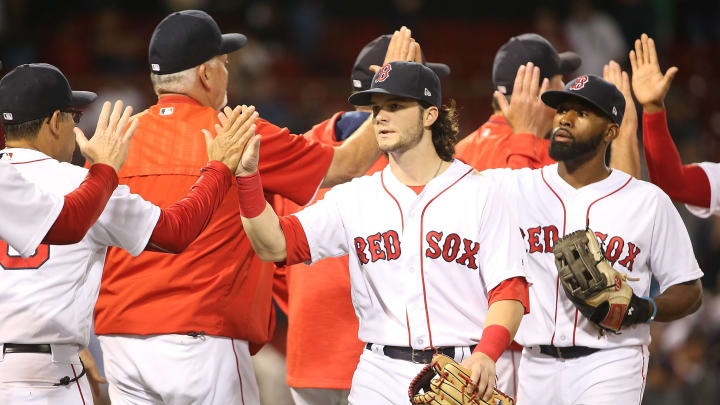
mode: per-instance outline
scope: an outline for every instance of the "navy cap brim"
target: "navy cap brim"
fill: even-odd
[[[83,91],[72,91],[72,97],[69,105],[75,107],[82,106],[89,104],[96,100],[97,94],[93,92]]]
[[[556,90],[551,90],[543,93],[541,96],[542,101],[547,105],[555,109],[563,102],[571,99],[580,100],[586,102],[605,114],[610,120],[618,124],[617,117],[612,116],[609,111],[606,111],[600,106],[592,100],[580,94],[566,91]]]
[[[221,54],[225,54],[233,52],[243,47],[247,42],[247,38],[245,35],[237,33],[232,33],[228,34],[222,34],[222,41],[220,49]]]
[[[417,100],[417,98],[410,95],[404,94],[398,94],[394,92],[392,93],[387,90],[383,88],[372,88],[370,89],[354,93],[347,100],[352,104],[358,106],[366,106],[371,104],[371,99],[373,94],[384,94],[413,99]]]
[[[568,74],[573,72],[577,70],[580,66],[582,62],[581,57],[575,53],[571,52],[563,52],[559,54],[560,64],[559,69],[561,74]]]

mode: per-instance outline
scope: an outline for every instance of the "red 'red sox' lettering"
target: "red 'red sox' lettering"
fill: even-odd
[[[365,238],[361,237],[354,237],[355,248],[358,259],[361,264],[366,264],[380,260],[395,260],[401,255],[400,241],[398,233],[394,230],[390,230],[385,232],[372,235]]]
[[[633,270],[634,261],[642,250],[635,243],[627,242],[620,236],[610,236],[606,233],[596,231],[595,234],[604,246],[606,259],[614,264],[615,262],[631,271]],[[552,248],[560,235],[556,226],[551,225],[549,226],[540,226],[528,228],[525,230],[521,229],[521,233],[524,239],[527,243],[528,253],[552,253]]]
[[[437,259],[441,257],[447,262],[455,261],[457,263],[465,266],[473,270],[478,269],[476,257],[479,250],[479,243],[473,241],[468,239],[461,239],[458,234],[452,233],[443,239],[443,232],[431,231],[427,233],[425,240],[429,246],[425,251],[425,256],[432,259]],[[462,244],[462,255],[460,250]]]

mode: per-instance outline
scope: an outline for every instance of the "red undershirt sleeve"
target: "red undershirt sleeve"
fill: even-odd
[[[293,215],[278,217],[281,227],[285,236],[286,244],[286,250],[287,254],[285,262],[281,262],[275,263],[279,266],[291,265],[310,261],[311,259],[309,244],[302,225],[297,217]]]
[[[202,171],[202,175],[192,187],[190,192],[182,199],[162,210],[158,221],[151,236],[150,241],[146,250],[158,251],[170,253],[180,253],[190,245],[207,226],[215,211],[224,199],[225,194],[234,182],[234,177],[226,165],[218,161],[211,161]]]
[[[507,168],[515,169],[526,168],[535,168],[542,167],[541,160],[539,154],[537,142],[538,138],[534,134],[528,133],[513,133],[509,139],[509,147],[506,164]]]
[[[528,314],[530,310],[529,301],[529,289],[527,281],[524,277],[512,277],[514,278],[507,279],[503,281],[489,292],[488,306],[495,302],[503,300],[515,300],[520,302],[523,306],[525,310],[524,314]]]
[[[64,197],[64,205],[59,215],[45,237],[42,243],[61,245],[78,243],[83,239],[90,228],[100,216],[113,192],[118,187],[118,177],[113,167],[103,164],[96,164],[91,166],[85,179],[78,188]]]
[[[706,208],[710,208],[711,196],[711,189],[707,175],[703,169],[696,165],[683,165],[678,151],[673,141],[668,128],[665,110],[657,113],[643,113],[643,143],[650,181],[658,186],[674,200],[683,203]]]

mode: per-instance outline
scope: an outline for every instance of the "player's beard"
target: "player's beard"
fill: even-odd
[[[549,156],[556,161],[565,161],[572,160],[590,154],[594,154],[602,141],[604,131],[601,131],[594,136],[585,141],[578,142],[573,133],[563,127],[558,127],[553,130],[550,137],[551,142],[549,149]],[[556,133],[561,129],[563,129],[571,134],[572,138],[569,142],[564,142],[556,141]]]

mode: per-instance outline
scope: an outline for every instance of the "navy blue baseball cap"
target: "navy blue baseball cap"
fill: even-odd
[[[369,89],[352,94],[348,99],[351,104],[360,106],[371,104],[371,98],[373,94],[385,94],[408,98],[426,102],[437,107],[441,107],[441,85],[438,75],[430,68],[420,63],[412,62],[397,61],[386,64],[374,75]]]
[[[2,122],[6,124],[16,124],[47,117],[57,110],[63,110],[69,107],[78,107],[86,105],[95,100],[97,96],[95,93],[86,91],[72,91],[68,81],[61,71],[54,66],[44,63],[20,65],[0,79],[0,111]]]
[[[197,10],[186,10],[170,14],[159,23],[152,35],[149,47],[149,62],[152,73],[164,75],[179,72],[200,65],[216,56],[229,53],[239,49],[247,43],[246,36],[238,33],[222,34],[219,27],[212,17],[203,11]]]
[[[565,101],[573,99],[590,104],[605,114],[610,120],[620,126],[623,119],[626,104],[624,96],[615,85],[595,75],[584,75],[576,78],[567,84],[563,90],[557,90],[547,91],[541,95],[542,101],[547,105],[556,109],[558,105]]]
[[[533,33],[526,33],[513,37],[499,48],[494,59],[492,77],[494,87],[503,94],[510,95],[513,89],[515,79],[519,67],[531,62],[540,69],[540,80],[553,77],[558,74],[569,74],[578,69],[581,64],[580,56],[572,52],[558,53],[549,41],[540,35]]]
[[[376,38],[365,46],[358,55],[352,69],[351,76],[353,91],[366,90],[370,88],[371,80],[374,75],[369,68],[372,64],[379,66],[383,64],[392,35],[386,34]],[[422,58],[423,64],[433,70],[440,78],[447,77],[452,72],[448,65],[440,63],[427,62],[423,54]]]

